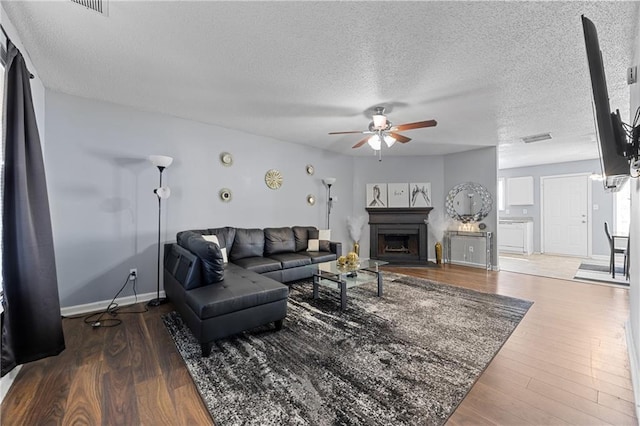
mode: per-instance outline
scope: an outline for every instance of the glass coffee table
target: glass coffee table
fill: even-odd
[[[383,294],[383,286],[382,273],[379,269],[380,266],[388,264],[388,261],[368,260],[360,260],[357,265],[352,265],[338,266],[336,261],[334,261],[311,265],[314,269],[313,280],[313,298],[317,300],[319,285],[339,290],[341,299],[341,310],[346,309],[346,301],[347,289],[357,286],[377,281],[378,290],[377,294],[380,298]]]

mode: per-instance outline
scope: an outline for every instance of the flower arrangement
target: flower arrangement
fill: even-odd
[[[444,236],[444,232],[451,226],[455,224],[453,220],[438,210],[437,212],[433,212],[429,215],[428,226],[428,230],[433,236],[436,242],[442,241]]]
[[[355,243],[359,242],[364,224],[366,220],[366,216],[355,216],[357,217],[347,216],[347,225],[350,237],[352,238]]]

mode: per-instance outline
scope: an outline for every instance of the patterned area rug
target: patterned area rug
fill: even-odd
[[[163,319],[212,417],[217,425],[240,424],[309,424],[318,425],[341,424],[402,424],[441,425],[446,421],[526,313],[532,303],[523,300],[473,291],[402,275],[385,273],[384,296],[378,299],[374,283],[349,289],[347,309],[341,312],[338,291],[320,286],[319,300],[313,300],[311,281],[292,283],[285,326],[278,332],[270,325],[216,343],[209,358],[202,358],[199,345],[177,313],[168,313]]]
[[[616,267],[616,276],[614,279],[610,273],[608,263],[599,263],[592,261],[587,262],[582,262],[574,277],[574,280],[581,281],[586,281],[593,283],[611,285],[627,288],[629,287],[629,282],[625,276],[623,267],[619,266]]]

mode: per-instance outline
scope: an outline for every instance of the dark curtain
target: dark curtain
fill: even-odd
[[[7,39],[7,56],[5,72],[5,93],[3,115],[5,130],[3,138],[5,152],[4,159],[3,189],[4,193],[2,243],[3,300],[1,370],[2,377],[17,365],[58,354],[65,348],[59,300],[51,222],[42,153],[30,88],[30,75],[21,54],[11,42]]]

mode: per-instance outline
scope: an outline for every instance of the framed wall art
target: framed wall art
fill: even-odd
[[[366,207],[375,208],[383,208],[388,207],[387,200],[387,183],[373,183],[366,185]]]
[[[432,207],[431,183],[409,183],[409,207]]]
[[[409,207],[409,184],[405,183],[390,183],[387,185],[388,189],[388,207]]]

